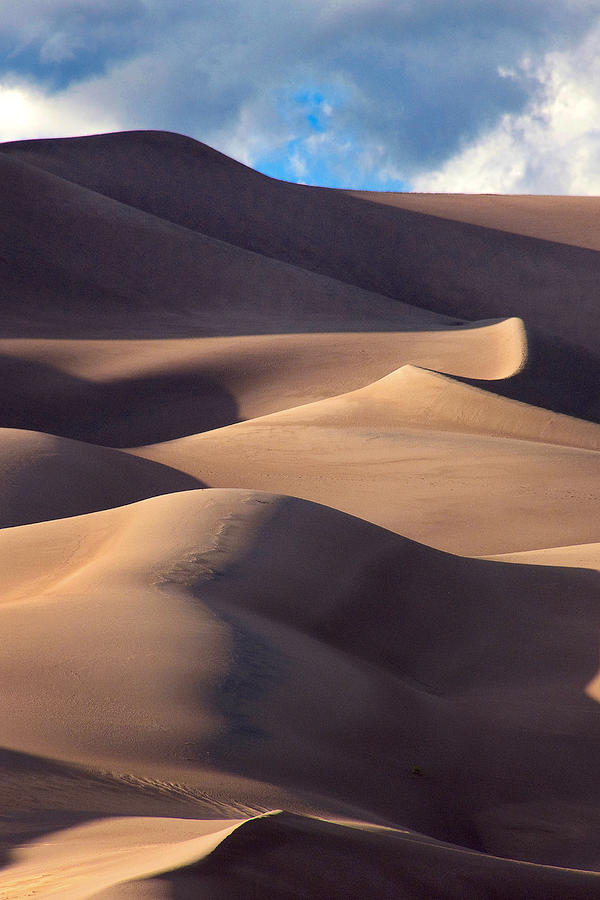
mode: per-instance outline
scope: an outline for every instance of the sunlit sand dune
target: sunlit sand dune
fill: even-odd
[[[14,582],[0,609],[5,645],[2,665],[4,742],[12,750],[195,787],[225,782],[229,775],[248,781],[251,803],[263,807],[277,788],[290,806],[296,791],[300,809],[312,793],[319,805],[342,810],[352,784],[354,804],[367,820],[397,816],[407,828],[494,854],[586,867],[596,863],[598,819],[588,781],[596,763],[592,740],[600,727],[595,705],[582,691],[596,670],[597,573],[464,559],[443,554],[327,508],[293,499],[245,491],[196,491],[156,498],[101,513],[0,531],[0,556],[15,567]],[[558,790],[555,780],[556,754],[563,751],[566,732],[573,772]],[[557,834],[548,824],[557,814],[577,832],[577,838]],[[531,821],[527,841],[518,842],[513,829],[522,816]],[[535,800],[522,793],[523,783],[537,784]],[[512,597],[529,596],[528,605],[516,611]],[[27,559],[39,561],[35,573],[26,568]],[[585,810],[576,800],[588,790]],[[519,778],[511,769],[519,758]]]
[[[595,569],[600,568],[600,543],[589,543],[570,546],[550,547],[537,550],[523,551],[516,553],[500,555],[496,558],[509,562],[567,567],[573,567]]]
[[[599,426],[569,418],[490,395],[413,367],[407,367],[362,390],[203,434],[130,451],[189,474],[212,487],[235,487],[239,484],[289,494],[332,506],[433,546],[456,553],[475,555],[506,552],[556,544],[562,536],[573,542],[589,541],[596,535],[600,455],[587,448],[598,447]],[[552,515],[543,514],[551,503]],[[568,485],[562,480],[568,471]]]
[[[0,429],[0,524],[2,528],[98,510],[159,494],[201,486],[196,479],[186,477],[163,466],[132,465],[131,457],[118,451],[94,446],[37,432],[14,429]]]
[[[160,131],[0,144],[0,382],[0,685],[0,900],[244,900],[251,897],[410,900],[580,900],[600,896],[600,690],[599,635],[600,367],[598,198],[375,194],[289,184],[266,177],[189,138]]]
[[[449,328],[441,324],[436,328],[416,331],[262,335],[221,338],[120,341],[0,340],[0,372],[11,389],[2,399],[0,409],[5,424],[14,427],[34,427],[68,437],[121,447],[139,445],[207,430],[359,388],[409,362],[467,378],[487,380],[509,378],[519,371],[527,357],[527,339],[521,320],[513,319]]]
[[[120,817],[78,826],[61,832],[52,842],[38,840],[17,853],[15,862],[6,868],[3,880],[2,895],[5,900],[20,900],[28,896],[52,896],[73,900],[94,896],[106,886],[149,875],[197,860],[208,854],[239,825],[242,821],[151,818],[134,818]]]

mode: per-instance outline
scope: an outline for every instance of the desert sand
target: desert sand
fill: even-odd
[[[0,492],[0,721],[0,900],[176,900],[241,898],[414,898],[418,900],[558,900],[600,897],[600,516],[599,198],[389,194],[332,190],[272,180],[189,138],[159,131],[1,144]]]

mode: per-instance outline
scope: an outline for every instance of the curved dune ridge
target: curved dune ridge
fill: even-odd
[[[210,432],[130,451],[138,456],[170,466],[215,487],[232,487],[241,482],[257,490],[270,490],[324,503],[449,552],[478,555],[512,551],[558,543],[561,535],[578,542],[590,541],[597,532],[599,426],[512,401],[407,365],[364,389]],[[551,498],[553,516],[543,514]],[[517,505],[512,490],[516,483],[520,495]],[[569,488],[562,482],[568,468]]]
[[[521,319],[510,319],[451,328],[444,325],[421,331],[262,335],[221,338],[119,341],[47,340],[0,339],[0,373],[9,389],[0,402],[3,422],[12,427],[32,427],[86,441],[121,447],[139,445],[212,429],[359,388],[406,362],[467,378],[489,380],[515,376],[527,359],[527,337]]]
[[[0,292],[3,314],[0,336],[0,628],[4,639],[0,663],[0,899],[135,900],[272,897],[558,900],[600,896],[600,790],[596,773],[600,733],[599,603],[600,397],[597,198],[374,194],[288,184],[265,177],[184,136],[158,131],[0,144]]]

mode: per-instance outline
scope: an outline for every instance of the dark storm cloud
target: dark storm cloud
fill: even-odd
[[[522,109],[528,97],[527,83],[503,77],[498,70],[511,68],[525,55],[564,47],[578,40],[591,23],[590,4],[578,6],[564,2],[497,3],[493,2],[422,2],[356,4],[353,10],[342,4],[324,20],[319,47],[330,68],[355,87],[354,103],[346,109],[346,126],[375,136],[392,149],[396,160],[410,167],[434,165],[453,153],[459,145],[492,124],[503,113]]]
[[[151,27],[144,4],[139,0],[123,0],[118,4],[111,0],[69,2],[65,0],[22,0],[22,3],[4,4],[0,12],[0,45],[2,49],[2,67],[3,71],[18,72],[56,89],[103,71],[114,61],[135,53]]]

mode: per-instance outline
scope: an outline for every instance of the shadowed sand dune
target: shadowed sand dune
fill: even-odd
[[[468,852],[406,832],[355,825],[349,826],[286,814],[257,819],[235,832],[204,862],[140,882],[109,889],[98,895],[98,900],[172,900],[244,900],[249,896],[259,896],[268,888],[269,896],[277,899],[325,896],[339,900],[360,895],[385,900],[397,896],[400,884],[403,898],[441,897],[459,900],[472,896],[475,884],[478,898],[502,898],[506,900],[561,900],[565,897],[581,900],[597,895],[597,877],[595,873],[540,866]]]
[[[518,315],[535,325],[595,350],[598,338],[597,285],[600,274],[597,215],[588,230],[591,209],[599,207],[599,199],[580,198],[569,203],[570,238],[578,247],[557,242],[556,228],[539,223],[536,237],[525,236],[513,223],[510,232],[498,229],[508,222],[482,213],[494,228],[468,223],[474,214],[463,216],[461,196],[445,204],[446,219],[402,207],[393,194],[391,202],[375,202],[347,192],[285,183],[263,176],[188,138],[164,132],[132,132],[55,141],[25,141],[1,145],[8,163],[22,161],[141,210],[228,243],[422,307],[469,319]],[[523,219],[527,214],[522,201],[513,201],[509,220]],[[556,221],[562,207],[559,200],[550,219]],[[489,199],[470,203],[489,210]]]
[[[187,229],[84,188],[0,153],[0,176],[5,186],[0,197],[0,235],[5,252],[0,254],[1,294],[4,312],[3,329],[6,336],[74,337],[137,336],[141,337],[268,333],[293,331],[386,330],[443,323],[450,320],[281,261],[264,256]],[[32,304],[37,312],[33,318],[28,311]]]
[[[288,184],[265,177],[188,138],[158,131],[0,144],[0,475],[0,723],[0,899],[133,900],[275,897],[555,900],[600,897],[600,724],[599,603],[600,367],[597,299],[600,264],[599,198],[373,194]]]

